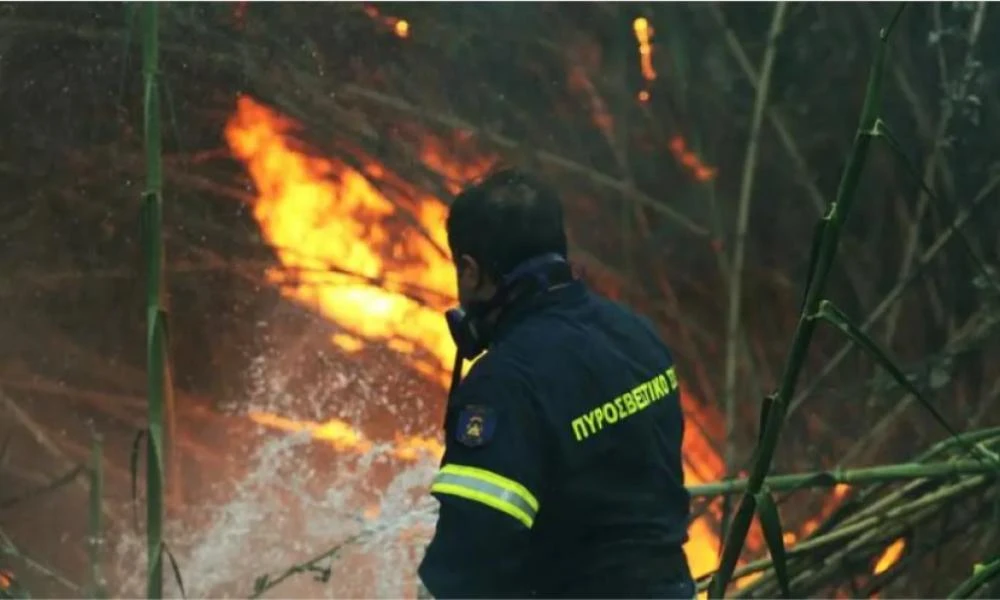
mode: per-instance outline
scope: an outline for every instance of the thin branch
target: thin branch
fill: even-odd
[[[924,182],[920,190],[914,215],[909,221],[909,225],[903,259],[899,269],[899,279],[904,280],[910,275],[918,249],[921,226],[924,215],[932,199],[930,190],[935,188],[935,178],[945,145],[945,141],[954,112],[956,99],[964,98],[967,90],[967,83],[962,77],[954,91],[947,80],[942,81],[942,88],[948,91],[939,121],[932,140],[931,154],[926,162],[920,181]],[[970,22],[967,38],[968,47],[964,59],[967,65],[973,58],[973,53],[981,31],[982,20],[986,9],[986,2],[979,2],[978,7]],[[887,343],[893,339],[900,313],[901,305],[895,304],[886,317],[884,339]],[[944,66],[943,51],[938,44],[938,54],[942,70]],[[936,15],[940,16],[940,5],[935,5],[934,10]],[[938,21],[938,28],[942,27]],[[942,78],[946,76],[942,71]]]
[[[37,443],[41,446],[53,457],[63,464],[64,468],[72,469],[75,465],[48,435],[45,429],[0,388],[0,405],[6,406],[6,411],[11,415],[28,430]],[[90,493],[86,482],[76,477],[75,481],[83,491]],[[106,516],[111,520],[115,518],[113,513],[105,502],[102,507]]]
[[[73,481],[84,471],[84,467],[77,466],[68,472],[58,477],[46,484],[23,493],[7,498],[0,498],[0,510],[5,510],[29,500],[45,495],[60,488]]]
[[[725,379],[723,396],[726,418],[726,432],[725,461],[727,473],[732,474],[737,467],[736,427],[738,418],[736,393],[737,379],[737,350],[741,336],[741,320],[743,271],[750,212],[750,204],[753,193],[761,127],[768,102],[771,85],[771,77],[777,52],[777,43],[783,27],[787,4],[782,1],[774,5],[767,44],[760,66],[761,76],[754,102],[753,113],[742,172],[733,257],[728,285],[729,299],[726,340]]]
[[[822,215],[827,205],[827,201],[814,182],[815,177],[778,109],[770,106],[765,112],[769,122],[775,130],[779,139],[798,170],[800,183],[805,189],[818,215]],[[765,73],[762,67],[760,76],[752,64],[745,48],[731,28],[726,23],[722,10],[717,3],[709,4],[712,15],[722,31],[723,37],[730,52],[753,89],[759,94],[762,87],[769,86],[770,73]]]
[[[25,554],[16,546],[11,538],[0,528],[0,552],[10,555],[18,559],[26,565],[30,570],[38,573],[58,583],[75,594],[80,594],[83,590],[81,586],[73,582],[63,575]]]

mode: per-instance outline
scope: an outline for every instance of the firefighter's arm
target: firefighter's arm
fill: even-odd
[[[441,504],[436,531],[419,570],[420,579],[434,598],[527,597],[530,593],[529,537],[542,501],[543,462],[540,424],[527,388],[508,377],[470,376],[454,399],[445,456],[430,490]]]

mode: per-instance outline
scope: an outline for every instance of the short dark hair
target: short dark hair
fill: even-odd
[[[563,209],[558,195],[546,184],[533,176],[512,168],[506,168],[496,171],[460,192],[451,205],[446,225],[449,246],[455,261],[464,254],[473,257],[491,278],[498,279],[526,260],[547,253],[557,253],[565,258],[567,254],[567,241],[564,226]]]

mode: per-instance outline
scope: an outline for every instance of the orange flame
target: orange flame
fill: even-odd
[[[701,182],[706,182],[715,178],[717,172],[715,168],[704,164],[698,156],[687,148],[685,140],[679,136],[672,138],[669,144],[671,152],[679,163],[689,170],[696,179]]]
[[[645,17],[638,17],[633,22],[633,28],[638,45],[640,60],[640,66],[643,77],[647,83],[654,81],[657,75],[652,63],[652,47],[651,40],[654,30]],[[646,89],[642,89],[638,95],[638,99],[644,103],[648,101],[650,97],[650,92]]]
[[[901,558],[906,546],[904,538],[899,538],[886,548],[876,562],[873,572],[874,575],[879,575],[885,572],[889,569]]]
[[[13,575],[8,571],[0,568],[0,590],[5,590],[10,589],[13,585]]]
[[[346,352],[355,352],[374,342],[397,348],[413,368],[446,386],[454,348],[440,311],[454,299],[454,270],[450,258],[438,249],[448,247],[443,226],[447,208],[435,198],[414,194],[413,217],[427,235],[401,227],[400,207],[381,193],[375,184],[385,171],[376,163],[362,167],[364,174],[335,160],[306,156],[286,139],[296,124],[247,97],[241,97],[224,133],[233,154],[245,164],[258,192],[253,211],[264,239],[274,248],[282,267],[267,271],[269,281],[282,284],[282,294],[314,308],[344,330],[331,338],[331,342]],[[322,423],[295,420],[273,414],[258,412],[250,413],[251,420],[277,430],[293,432],[306,431],[315,439],[326,441],[342,452],[362,454],[373,449],[373,442],[346,421],[334,418]],[[720,477],[724,466],[700,429],[691,426],[684,437],[685,475],[688,484],[703,483]],[[709,521],[701,518],[692,524],[685,549],[696,577],[717,567],[718,538]],[[458,165],[429,145],[421,157],[426,165],[447,175],[454,182],[467,181],[481,174],[486,165]],[[440,456],[443,449],[439,440],[397,437],[392,444],[392,454],[403,460],[414,460],[422,455]],[[426,289],[434,290],[439,298],[432,306],[403,295],[407,282],[418,282]],[[699,407],[683,392],[686,408]]]
[[[654,31],[647,19],[640,17],[634,20],[633,25],[635,35],[639,45],[640,63],[643,76],[647,81],[651,81],[655,80],[657,75],[652,63],[652,49],[651,38]]]
[[[264,412],[252,411],[247,415],[255,422],[279,430],[294,433],[307,431],[312,439],[325,441],[338,450],[362,455],[374,449],[374,443],[361,432],[344,421],[337,419],[332,419],[324,423],[295,420]],[[412,462],[424,456],[429,456],[439,460],[443,454],[443,446],[439,440],[431,438],[397,436],[392,446],[391,455],[401,460]]]
[[[383,16],[375,6],[368,5],[363,8],[366,15],[389,28],[399,37],[404,39],[408,37],[410,32],[410,25],[406,20],[390,16]]]
[[[440,311],[447,307],[448,301],[431,307],[403,293],[408,282],[417,282],[442,300],[455,297],[453,266],[439,249],[448,245],[441,225],[446,217],[446,206],[430,199],[420,203],[415,218],[433,238],[403,234],[399,227],[399,210],[373,185],[373,179],[333,161],[308,157],[292,149],[284,136],[294,127],[292,122],[243,96],[224,134],[234,154],[246,164],[260,194],[252,209],[265,237],[274,248],[284,268],[273,268],[266,274],[271,283],[284,283],[285,293],[314,307],[345,329],[343,333],[331,341],[349,353],[362,347],[360,340],[379,341],[412,353],[414,368],[445,383],[454,347]]]

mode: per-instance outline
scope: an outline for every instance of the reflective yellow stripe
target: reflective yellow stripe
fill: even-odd
[[[432,493],[447,494],[479,502],[513,517],[530,529],[539,509],[539,504],[535,496],[522,485],[510,479],[481,468],[461,465],[448,464],[443,466],[436,476],[431,488]]]

